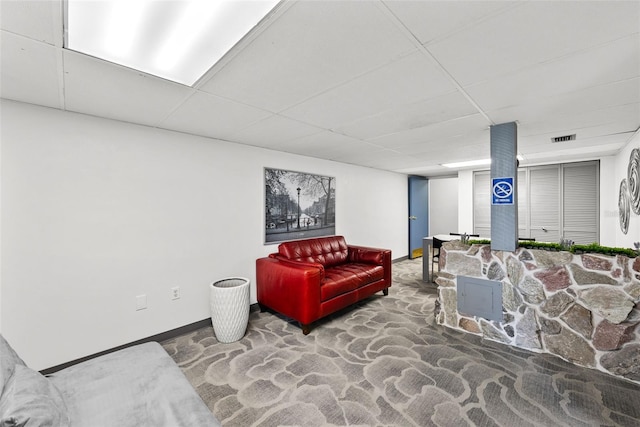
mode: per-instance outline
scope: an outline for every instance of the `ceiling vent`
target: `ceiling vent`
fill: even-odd
[[[551,138],[551,142],[554,143],[556,143],[570,141],[576,140],[576,134],[571,134],[573,135],[568,135],[556,137]]]

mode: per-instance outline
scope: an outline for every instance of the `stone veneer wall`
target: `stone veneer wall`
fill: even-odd
[[[482,336],[487,339],[538,352],[552,353],[575,364],[596,369],[640,383],[640,316],[640,256],[634,259],[623,256],[614,257],[594,254],[576,254],[519,248],[514,252],[492,251],[489,245],[464,245],[459,240],[443,244],[438,277],[438,306],[436,310],[436,323]],[[457,275],[462,275],[500,281],[502,285],[503,322],[491,321],[457,312]]]

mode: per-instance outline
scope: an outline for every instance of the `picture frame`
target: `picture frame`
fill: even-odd
[[[335,202],[336,178],[317,174],[264,167],[264,179],[265,191],[264,240],[265,244],[271,244],[287,241],[315,237],[335,235]]]

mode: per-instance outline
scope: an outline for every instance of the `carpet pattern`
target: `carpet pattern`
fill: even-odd
[[[397,426],[640,426],[640,386],[598,371],[577,367],[554,356],[520,350],[436,325],[434,319],[436,292],[434,286],[422,282],[422,259],[398,262],[393,265],[393,284],[387,297],[380,294],[315,324],[310,334],[304,337],[297,323],[272,313],[251,311],[247,335],[238,342],[227,344],[218,343],[210,326],[162,343],[223,426],[328,426],[332,425]]]

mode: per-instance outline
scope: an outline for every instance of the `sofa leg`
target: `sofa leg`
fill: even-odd
[[[301,328],[304,335],[308,335],[310,333],[311,329],[311,325],[309,324],[301,324]]]
[[[383,289],[383,295],[387,296],[389,292],[388,288],[384,288],[386,289]]]

